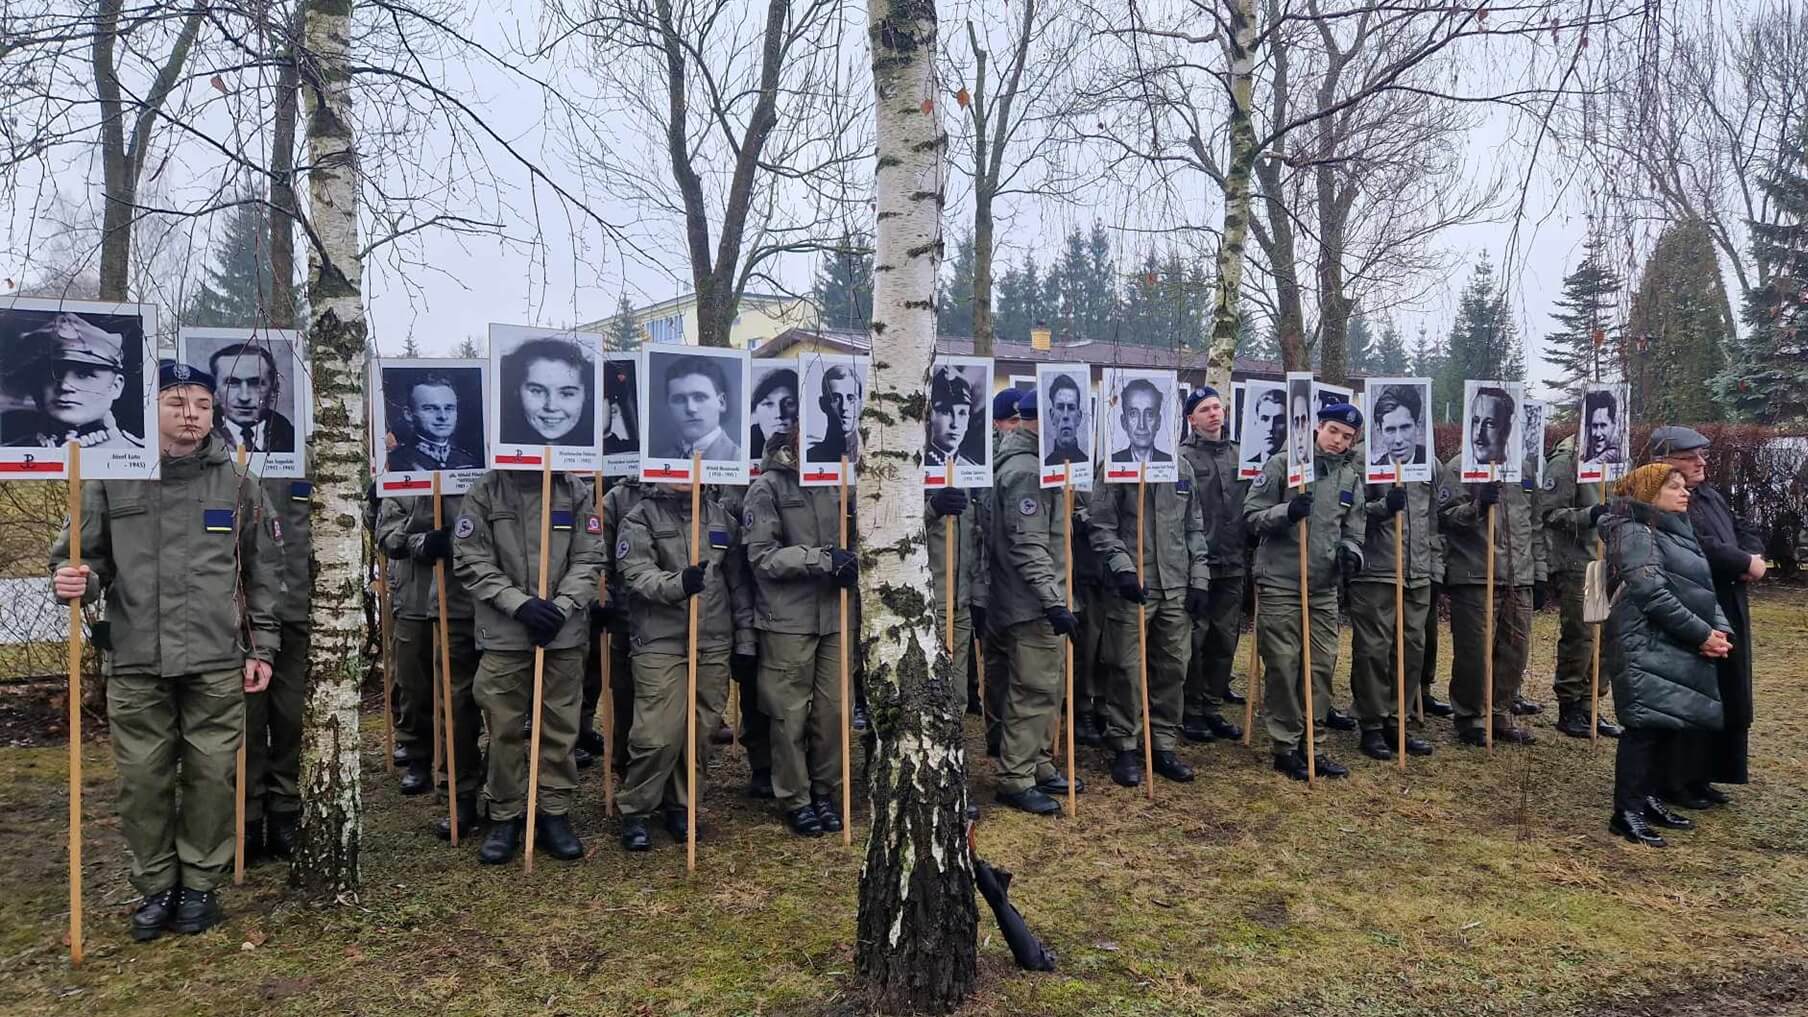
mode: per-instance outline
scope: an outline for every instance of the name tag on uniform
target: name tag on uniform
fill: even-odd
[[[727,548],[729,544],[729,534],[727,530],[711,529],[708,534],[709,546],[713,549],[721,550]]]
[[[1354,492],[1348,489],[1340,491],[1339,501],[1342,506],[1349,506],[1353,505],[1354,497]]]
[[[234,528],[234,509],[205,509],[203,515],[203,527],[206,532],[212,532],[231,533]]]
[[[290,500],[302,502],[310,501],[313,488],[313,483],[304,481],[296,481],[291,484]]]
[[[569,511],[555,510],[550,513],[551,529],[570,531],[573,527],[573,514]]]

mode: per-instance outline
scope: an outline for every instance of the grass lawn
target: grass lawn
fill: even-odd
[[[1270,771],[1260,745],[1189,747],[1200,781],[1159,785],[1157,802],[1110,784],[1099,757],[1088,754],[1079,821],[1050,821],[991,809],[992,776],[970,719],[982,855],[1016,873],[1012,897],[1061,961],[1057,974],[1018,973],[982,903],[981,987],[962,1013],[978,1015],[1169,1015],[1808,1014],[1808,611],[1808,594],[1769,592],[1757,605],[1759,722],[1753,736],[1755,782],[1663,852],[1636,848],[1605,833],[1614,750],[1555,735],[1550,712],[1537,718],[1538,744],[1483,753],[1455,746],[1447,723],[1432,726],[1439,753],[1402,773],[1358,756],[1352,735],[1334,734],[1331,751],[1356,773],[1310,792]],[[714,775],[696,878],[685,878],[682,852],[657,833],[653,853],[626,857],[600,814],[600,770],[588,770],[580,826],[593,855],[572,866],[541,857],[534,877],[477,866],[469,843],[456,854],[427,833],[433,805],[399,796],[382,772],[378,737],[370,740],[363,892],[355,901],[307,902],[285,894],[283,869],[265,866],[225,897],[231,921],[204,936],[133,946],[123,932],[130,903],[106,745],[86,747],[88,963],[71,971],[64,950],[65,749],[0,749],[0,1014],[32,1014],[836,1014],[853,1011],[852,952],[860,847],[790,838],[764,808],[739,797],[745,763],[731,754]],[[1547,612],[1536,623],[1528,694],[1547,702],[1557,620]]]

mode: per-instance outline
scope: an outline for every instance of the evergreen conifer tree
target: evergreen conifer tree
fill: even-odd
[[[1761,422],[1802,419],[1808,406],[1808,127],[1804,127],[1759,184],[1763,197],[1776,213],[1775,222],[1749,222],[1754,260],[1767,271],[1762,284],[1746,293],[1744,312],[1745,333],[1726,343],[1726,366],[1716,385],[1722,406],[1731,416]]]
[[[872,285],[872,258],[869,238],[845,233],[837,248],[826,253],[819,267],[813,294],[825,327],[857,331],[869,330],[872,319],[873,294]]]
[[[1626,375],[1632,387],[1631,410],[1638,419],[1692,423],[1719,419],[1712,383],[1723,368],[1722,347],[1726,339],[1719,268],[1713,238],[1706,225],[1698,220],[1673,223],[1663,231],[1649,261],[1644,266],[1632,306],[1627,328]]]
[[[1433,398],[1434,406],[1461,403],[1465,380],[1523,381],[1525,370],[1523,351],[1505,293],[1498,288],[1491,260],[1484,254],[1473,270],[1469,281],[1462,292],[1457,315],[1442,362],[1434,375]]]
[[[1373,374],[1383,376],[1397,376],[1405,373],[1409,366],[1409,357],[1403,338],[1396,324],[1390,320],[1385,323],[1380,335],[1368,350],[1365,370]]]
[[[223,233],[214,247],[202,281],[183,308],[182,321],[187,325],[221,327],[288,326],[270,320],[272,282],[267,213],[262,204],[248,203],[235,206],[225,215]]]
[[[966,337],[973,334],[974,309],[973,304],[973,282],[975,270],[976,250],[973,234],[969,229],[957,240],[954,257],[949,264],[949,276],[943,280],[943,292],[938,304],[938,330],[941,335]]]
[[[606,347],[611,350],[630,351],[637,349],[641,343],[642,331],[638,325],[634,307],[624,290],[620,296],[613,316],[609,322],[605,336]]]
[[[1554,315],[1558,328],[1545,337],[1543,358],[1559,371],[1558,384],[1569,392],[1572,401],[1580,401],[1585,383],[1595,380],[1608,381],[1618,378],[1618,368],[1605,345],[1597,349],[1594,340],[1595,330],[1614,331],[1617,296],[1623,281],[1614,271],[1606,255],[1606,240],[1596,233],[1587,241],[1582,262],[1564,279],[1562,295],[1557,302],[1558,312]]]

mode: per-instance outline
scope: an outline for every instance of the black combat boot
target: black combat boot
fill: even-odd
[[[814,800],[813,805],[822,833],[837,833],[843,830],[839,801],[824,798]]]
[[[176,905],[175,915],[169,926],[172,931],[189,935],[201,933],[223,921],[224,916],[216,894],[211,891],[198,890],[185,887],[181,889]]]
[[[1447,702],[1438,700],[1430,690],[1426,689],[1421,692],[1421,702],[1424,714],[1428,716],[1449,717],[1454,714],[1454,708]]]
[[[288,859],[292,857],[299,818],[299,812],[275,812],[268,815],[265,836],[265,850],[272,856]]]
[[[515,819],[492,822],[478,854],[479,863],[489,865],[498,865],[508,863],[519,849],[524,832],[524,820]]]
[[[1336,707],[1332,707],[1327,713],[1326,725],[1333,730],[1348,731],[1357,729],[1359,725],[1355,718]]]
[[[998,791],[995,797],[998,802],[1034,815],[1054,815],[1060,812],[1061,806],[1057,801],[1039,788],[1033,787],[1018,792]]]
[[[1616,723],[1610,721],[1604,716],[1597,716],[1597,730],[1602,737],[1611,738],[1620,738],[1624,732],[1624,728]]]
[[[584,854],[583,844],[573,828],[566,814],[541,814],[536,819],[536,847],[544,849],[547,854],[556,859],[568,861],[580,859]]]
[[[1389,746],[1384,732],[1378,729],[1372,729],[1362,732],[1359,747],[1361,752],[1371,758],[1382,761],[1392,761],[1395,757],[1395,751]]]
[[[772,784],[771,769],[755,769],[751,771],[747,794],[749,798],[769,800],[775,797]]]
[[[158,938],[174,919],[180,887],[172,887],[163,891],[146,896],[131,916],[129,926],[133,941],[144,942]]]
[[[1227,688],[1223,696],[1223,702],[1236,705],[1243,705],[1247,701],[1245,696],[1231,689]]]
[[[1227,740],[1236,740],[1241,738],[1243,734],[1242,728],[1238,725],[1225,719],[1221,714],[1214,712],[1205,715],[1203,719],[1207,728],[1217,738]]]
[[[573,759],[577,768],[581,770],[591,768],[596,764],[597,756],[581,746],[573,746]]]
[[[1693,821],[1669,810],[1660,798],[1654,795],[1645,798],[1645,816],[1651,824],[1661,827],[1678,830],[1692,830],[1695,826]]]
[[[1202,715],[1184,718],[1181,731],[1183,737],[1186,741],[1203,744],[1213,743],[1218,737]]]
[[[245,824],[245,852],[247,865],[255,867],[263,864],[269,860],[265,850],[265,822],[261,819],[256,820],[247,820]]]
[[[677,843],[685,843],[688,838],[689,827],[687,812],[683,807],[664,810],[663,825],[669,836]],[[695,838],[700,842],[705,839],[703,825],[699,819]]]
[[[821,836],[824,831],[815,809],[812,805],[806,805],[786,811],[784,817],[789,828],[795,835],[812,837]]]
[[[1196,772],[1181,760],[1174,751],[1158,751],[1154,753],[1153,764],[1154,772],[1167,780],[1184,783],[1194,781]]]
[[[1494,737],[1497,742],[1522,745],[1536,743],[1536,737],[1529,728],[1522,727],[1508,718],[1496,716],[1494,730]]]
[[[1273,766],[1276,771],[1286,775],[1292,780],[1304,782],[1309,779],[1309,772],[1303,756],[1295,751],[1289,750],[1275,753],[1273,757]]]
[[[1609,824],[1610,831],[1623,837],[1628,841],[1651,847],[1666,847],[1667,841],[1650,828],[1643,813],[1636,810],[1616,810]]]
[[[1582,739],[1591,738],[1588,715],[1585,704],[1559,701],[1559,718],[1555,726],[1557,731],[1569,737]]]
[[[1318,776],[1335,779],[1345,778],[1349,776],[1349,770],[1345,767],[1331,759],[1328,755],[1321,752],[1315,754],[1315,767]]]
[[[1511,708],[1511,714],[1521,716],[1540,714],[1543,710],[1543,705],[1526,699],[1521,696],[1516,696]]]
[[[1104,736],[1098,724],[1097,718],[1090,712],[1076,714],[1074,730],[1075,740],[1078,745],[1093,747],[1102,747],[1104,743]]]
[[[427,793],[433,789],[433,782],[429,761],[417,760],[410,760],[407,764],[400,782],[400,793],[405,796],[416,796]]]
[[[593,729],[581,732],[576,742],[576,748],[580,748],[594,756],[600,756],[605,750],[605,741],[601,733]]]
[[[1428,756],[1433,754],[1433,745],[1427,740],[1408,735],[1405,744],[1405,750],[1409,755],[1418,756]],[[1398,740],[1398,732],[1397,727],[1389,726],[1382,732],[1390,749],[1396,754],[1401,750]]]
[[[1064,774],[1057,771],[1054,775],[1037,783],[1035,788],[1044,794],[1054,797],[1063,797],[1068,793],[1069,785]],[[1073,783],[1073,791],[1077,794],[1084,791],[1084,782],[1076,776]]]
[[[476,833],[480,825],[475,798],[460,796],[457,803],[458,821],[458,832],[461,840]],[[437,838],[449,842],[451,831],[450,814],[439,816],[434,825],[434,833]]]
[[[646,852],[652,847],[645,818],[636,816],[622,816],[620,842],[627,852]]]
[[[1143,782],[1144,774],[1142,769],[1140,753],[1134,750],[1121,750],[1114,754],[1110,770],[1110,775],[1113,781],[1122,787],[1137,787]]]

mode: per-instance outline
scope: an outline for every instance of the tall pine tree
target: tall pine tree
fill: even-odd
[[[1763,422],[1802,419],[1808,406],[1808,125],[1804,127],[1796,139],[1788,144],[1772,169],[1758,184],[1765,200],[1776,211],[1776,222],[1749,222],[1753,259],[1770,270],[1762,284],[1746,293],[1744,312],[1745,335],[1728,339],[1725,370],[1716,384],[1723,408],[1736,417]]]
[[[1580,401],[1585,383],[1594,380],[1616,380],[1618,367],[1607,354],[1606,346],[1597,349],[1594,340],[1595,330],[1612,331],[1616,314],[1616,299],[1623,281],[1614,271],[1606,257],[1606,240],[1596,233],[1586,241],[1582,262],[1564,279],[1562,295],[1557,302],[1558,312],[1554,315],[1558,328],[1545,337],[1543,358],[1559,371],[1558,384],[1568,390],[1573,401]]]
[[[826,252],[819,267],[813,294],[826,328],[865,332],[871,327],[873,302],[872,259],[869,238],[845,233],[836,249]]]
[[[1346,339],[1347,364],[1349,369],[1366,373],[1373,373],[1374,369],[1372,364],[1374,339],[1372,329],[1365,315],[1356,307],[1352,311],[1348,324]]]
[[[1433,399],[1436,407],[1461,403],[1465,379],[1523,381],[1525,370],[1523,351],[1504,290],[1499,290],[1491,260],[1484,254],[1474,269],[1461,295],[1456,321],[1453,325],[1443,362],[1434,376]]]
[[[183,324],[212,327],[292,327],[292,322],[273,322],[270,317],[272,282],[267,211],[263,205],[254,202],[234,206],[225,216],[223,233],[213,250],[205,276],[182,310]]]
[[[973,304],[973,284],[975,269],[976,250],[973,234],[969,229],[956,242],[955,255],[949,264],[949,275],[942,280],[942,294],[938,304],[938,331],[941,335],[967,337],[973,334],[974,309]]]
[[[1636,419],[1693,423],[1720,419],[1714,397],[1713,380],[1724,369],[1722,347],[1726,340],[1720,272],[1712,235],[1705,223],[1697,220],[1673,223],[1664,230],[1642,272],[1628,322],[1627,379],[1632,386],[1631,409]]]
[[[997,295],[996,334],[1000,340],[1020,343],[1028,341],[1029,331],[1042,316],[1043,280],[1033,258],[1026,257],[1020,266],[1009,266],[999,278],[996,288]]]
[[[642,331],[638,324],[634,306],[624,291],[619,298],[615,313],[609,321],[605,337],[606,348],[612,350],[629,351],[637,349],[641,343]]]
[[[1371,374],[1382,376],[1402,376],[1409,368],[1409,357],[1403,338],[1396,324],[1390,320],[1385,323],[1380,335],[1367,350],[1366,369]],[[1352,322],[1352,337],[1357,333]],[[1365,319],[1363,327],[1368,328]]]

